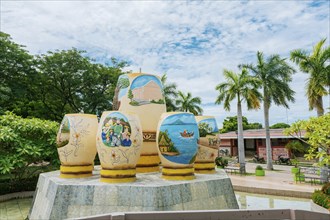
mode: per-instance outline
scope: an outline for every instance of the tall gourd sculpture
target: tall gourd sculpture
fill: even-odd
[[[215,173],[215,159],[218,154],[218,150],[220,143],[220,139],[217,138],[216,134],[218,130],[217,124],[215,118],[212,116],[194,116],[198,124],[200,137],[199,140],[198,151],[196,159],[194,166],[196,173]]]
[[[92,176],[93,166],[94,159],[96,155],[96,142],[95,140],[98,123],[96,115],[86,114],[66,114],[63,119],[57,136],[57,146],[59,157],[61,162],[60,173],[60,177],[65,178],[80,178],[85,177]]]
[[[143,135],[143,140],[140,158],[137,163],[137,172],[154,172],[159,171],[159,165],[160,161],[157,150],[156,141],[156,133],[158,122],[162,113],[166,112],[165,98],[163,92],[163,87],[159,77],[150,74],[136,73],[122,74],[118,80],[114,98],[114,108],[120,111],[132,112],[138,115],[141,123]]]

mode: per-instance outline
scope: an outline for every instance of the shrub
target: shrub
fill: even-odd
[[[256,168],[256,170],[263,170],[263,167],[261,165],[257,165]]]
[[[56,136],[58,127],[58,123],[50,121],[33,118],[31,119],[26,119],[7,112],[6,114],[0,116],[0,174],[8,175],[10,182],[20,182],[24,179],[32,178],[37,175],[43,170],[43,166],[38,166],[42,163],[46,161],[48,165],[49,163],[58,167],[59,163],[56,145]]]
[[[221,157],[217,157],[215,160],[216,165],[219,166],[224,167],[228,166],[228,159]]]
[[[330,195],[330,183],[325,183],[327,184],[324,184],[321,190],[324,194],[329,195]]]
[[[313,202],[327,209],[330,209],[330,196],[326,194],[325,194],[320,190],[315,190],[313,194],[312,193],[312,198]]]

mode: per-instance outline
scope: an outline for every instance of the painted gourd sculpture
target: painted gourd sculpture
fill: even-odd
[[[159,122],[157,133],[157,142],[158,150],[163,168],[162,169],[162,178],[169,180],[190,180],[195,178],[193,165],[196,157],[197,151],[198,146],[197,145],[199,134],[198,127],[193,114],[187,113],[176,113],[163,113]]]
[[[131,182],[136,180],[136,165],[140,155],[142,140],[142,131],[139,119],[137,115],[118,111],[107,111],[102,114],[99,125],[96,138],[98,155],[100,159],[102,169],[100,173],[101,177],[100,181],[110,183]]]
[[[118,80],[114,98],[114,109],[118,109],[120,111],[132,112],[138,115],[141,122],[143,137],[143,143],[140,157],[137,164],[137,172],[152,172],[159,171],[159,165],[160,161],[157,150],[156,141],[156,133],[158,122],[162,113],[166,112],[165,98],[164,97],[162,84],[159,78],[155,75],[138,73],[133,73],[129,74],[124,74],[120,76]]]
[[[194,116],[198,124],[200,137],[199,140],[198,151],[196,159],[194,166],[196,173],[215,173],[215,159],[218,154],[218,150],[220,142],[215,133],[219,131],[217,125],[215,118],[212,116]]]
[[[94,159],[96,155],[96,142],[95,140],[98,123],[96,115],[84,114],[66,114],[63,119],[61,123],[59,131],[57,135],[57,146],[59,157],[61,162],[60,173],[60,177],[65,178],[80,178],[85,177],[92,176],[93,167]]]

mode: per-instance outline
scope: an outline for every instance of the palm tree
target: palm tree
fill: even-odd
[[[295,92],[290,88],[289,84],[292,80],[292,74],[296,71],[292,67],[288,65],[285,59],[281,59],[279,55],[272,55],[265,60],[263,53],[258,51],[257,54],[257,65],[248,64],[239,66],[246,68],[251,71],[253,76],[254,76],[260,80],[263,93],[263,99],[264,119],[266,134],[266,141],[267,163],[267,169],[271,170],[273,169],[272,158],[272,153],[270,137],[269,122],[269,110],[272,102],[276,105],[280,106],[281,105],[289,109],[288,101],[294,102],[294,96]]]
[[[192,97],[191,93],[189,91],[186,96],[183,92],[179,91],[178,93],[178,97],[176,101],[177,110],[185,112],[190,112],[196,115],[202,114],[203,110],[202,109],[199,105],[201,104],[201,98],[199,97]]]
[[[318,117],[324,115],[323,101],[322,97],[330,93],[330,66],[329,62],[330,56],[330,47],[322,48],[326,40],[327,39],[323,39],[315,45],[311,54],[309,56],[308,52],[300,49],[294,50],[291,53],[291,60],[299,65],[301,71],[305,72],[310,74],[306,86],[306,93],[308,98],[309,106],[310,110],[316,109]],[[329,87],[327,92],[326,87]]]
[[[248,109],[258,109],[260,106],[261,95],[257,88],[261,82],[259,80],[249,75],[247,70],[243,69],[241,73],[237,74],[233,72],[228,70],[224,70],[224,75],[226,82],[218,84],[215,89],[219,91],[219,95],[216,100],[216,104],[224,103],[224,109],[228,111],[230,110],[230,102],[236,98],[237,100],[237,113],[238,135],[238,152],[240,167],[240,172],[245,172],[245,156],[243,134],[242,111],[242,102],[246,101]]]
[[[175,83],[167,83],[167,75],[165,74],[164,73],[161,77],[161,81],[163,85],[163,90],[165,98],[167,112],[174,111],[176,110],[176,107],[173,101],[174,100],[176,99],[178,95],[177,86]]]

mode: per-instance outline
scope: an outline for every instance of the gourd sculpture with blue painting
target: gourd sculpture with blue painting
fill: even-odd
[[[161,161],[163,167],[162,170],[162,178],[169,180],[190,180],[195,178],[194,171],[194,163],[197,153],[197,145],[199,134],[198,127],[193,114],[189,113],[180,113],[175,112],[171,113],[163,113],[159,122],[157,132],[157,141],[158,151]]]

